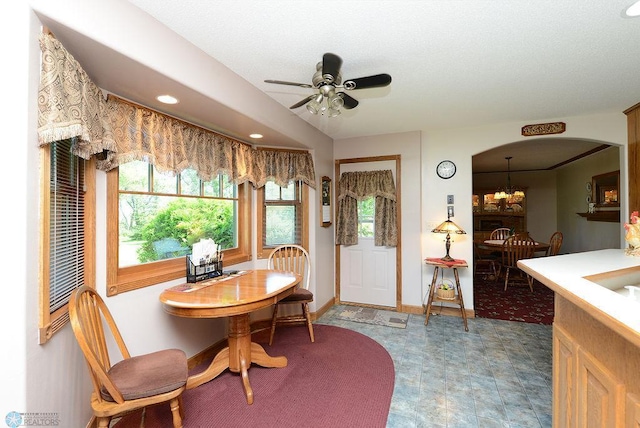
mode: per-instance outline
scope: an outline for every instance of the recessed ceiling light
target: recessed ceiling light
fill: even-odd
[[[251,138],[258,139],[263,138],[263,135],[258,133],[253,133],[249,135]]]
[[[157,97],[157,100],[163,103],[168,104],[174,104],[178,103],[178,99],[172,96],[168,95],[161,95]]]
[[[625,12],[627,16],[634,17],[640,16],[640,1],[636,1],[635,3],[627,8]]]

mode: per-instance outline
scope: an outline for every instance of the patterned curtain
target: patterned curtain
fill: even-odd
[[[38,131],[40,145],[72,138],[72,152],[78,156],[87,159],[96,154],[98,169],[107,171],[132,160],[144,160],[150,162],[161,172],[178,173],[188,168],[194,169],[202,180],[208,181],[223,172],[236,183],[250,182],[256,187],[262,187],[269,179],[284,187],[292,180],[302,180],[312,188],[316,187],[312,155],[306,151],[295,151],[255,149],[247,144],[112,96],[105,100],[100,89],[94,84],[80,65],[58,40],[48,34],[41,34],[40,41],[42,56],[41,80],[38,99],[39,112]]]
[[[354,245],[358,243],[357,201],[370,197],[375,197],[374,242],[376,246],[397,246],[396,200],[395,186],[391,170],[380,170],[381,171],[346,172],[341,174],[339,184],[338,205],[336,219],[336,241],[338,245]]]
[[[311,154],[305,151],[295,151],[255,149],[247,144],[168,116],[110,95],[107,100],[107,113],[117,146],[117,153],[113,158],[109,169],[134,160],[144,160],[153,164],[161,172],[179,173],[187,168],[194,169],[202,180],[209,181],[222,172],[227,175],[236,183],[251,182],[254,187],[262,187],[269,179],[285,187],[291,180],[301,180],[313,188],[316,187],[313,160]]]
[[[40,146],[56,141],[72,139],[72,153],[86,160],[99,152],[108,158],[112,157],[115,146],[112,133],[106,120],[105,101],[100,89],[94,84],[80,65],[58,40],[48,34],[43,34],[39,37],[42,54],[42,62],[38,101],[39,114],[38,119],[38,136]]]

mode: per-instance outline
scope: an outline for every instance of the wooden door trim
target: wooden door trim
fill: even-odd
[[[396,250],[396,311],[400,312],[402,308],[402,271],[401,256],[402,252],[401,205],[401,155],[394,155],[378,156],[355,158],[339,159],[335,160],[335,178],[336,184],[333,197],[334,199],[333,203],[336,210],[338,206],[338,200],[340,172],[340,166],[344,164],[373,162],[388,161],[395,161],[396,168],[395,175],[396,197],[396,210],[397,214],[396,221],[398,236]],[[335,245],[335,300],[336,304],[341,304],[340,293],[340,245]]]

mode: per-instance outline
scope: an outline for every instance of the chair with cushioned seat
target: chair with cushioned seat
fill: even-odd
[[[307,252],[303,247],[298,245],[289,244],[279,246],[274,249],[270,255],[268,261],[268,269],[299,273],[303,278],[296,287],[293,293],[278,302],[274,306],[269,344],[272,344],[277,324],[306,323],[309,331],[311,342],[314,342],[314,334],[308,306],[313,300],[313,293],[309,291],[311,268],[310,259]],[[302,313],[284,316],[279,316],[279,306],[286,306],[296,305],[301,305]]]
[[[171,409],[174,428],[181,428],[184,415],[182,403],[182,394],[185,390],[188,374],[187,358],[183,350],[173,349],[163,350],[143,355],[131,357],[112,316],[103,300],[92,288],[83,285],[71,295],[69,310],[70,321],[74,334],[87,362],[94,388],[91,397],[91,405],[99,428],[108,428],[112,417],[160,403],[168,402]],[[106,339],[113,340],[119,349],[122,360],[112,365]]]

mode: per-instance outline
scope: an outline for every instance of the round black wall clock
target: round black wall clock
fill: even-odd
[[[456,165],[452,161],[448,160],[443,160],[437,165],[436,170],[438,176],[444,179],[448,179],[454,176],[456,172]]]

